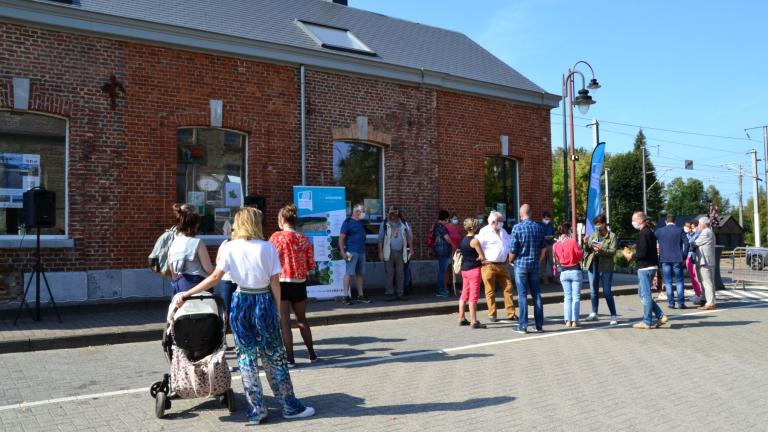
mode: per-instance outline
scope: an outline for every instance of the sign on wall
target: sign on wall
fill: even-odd
[[[341,256],[338,245],[340,229],[342,224],[346,218],[346,200],[344,187],[294,186],[293,191],[298,213],[298,220],[296,229],[306,235],[313,246],[315,263],[315,268],[309,273],[307,281],[308,296],[320,299],[328,299],[343,296],[343,278],[345,271],[345,262]]]

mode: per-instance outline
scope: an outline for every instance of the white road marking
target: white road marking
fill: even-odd
[[[366,359],[335,363],[331,363],[291,370],[291,374],[310,372],[323,369],[366,365],[411,358],[440,354],[447,354],[474,349],[539,339],[572,335],[615,327],[624,327],[629,326],[637,321],[631,321],[612,326],[606,324],[575,330],[552,332],[528,336],[443,349],[431,350]],[[149,387],[139,388],[51,399],[0,406],[0,411],[19,409],[25,409],[38,406],[126,395],[144,392],[149,392]],[[747,304],[721,309],[699,311],[671,316],[669,320],[674,320],[680,316],[692,316],[725,312],[730,310],[760,306],[764,303],[768,303],[768,298],[753,301],[743,300]],[[240,375],[232,375],[233,380],[240,378]],[[259,376],[265,376],[264,372],[260,372]]]

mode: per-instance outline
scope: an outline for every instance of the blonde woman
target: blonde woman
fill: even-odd
[[[229,272],[233,281],[239,286],[233,296],[230,314],[230,323],[237,348],[239,364],[244,388],[249,406],[247,413],[251,424],[259,424],[268,414],[259,377],[257,357],[261,359],[270,386],[276,399],[282,404],[283,417],[289,419],[313,416],[316,410],[306,406],[295,397],[289,373],[285,350],[280,331],[280,320],[278,312],[281,298],[279,278],[282,271],[277,251],[272,244],[263,240],[262,212],[253,208],[243,208],[236,213],[232,239],[224,249],[213,273],[195,287],[174,297],[175,304],[179,306],[192,295],[213,287]]]

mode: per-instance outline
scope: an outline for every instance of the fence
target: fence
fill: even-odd
[[[746,284],[763,285],[768,286],[768,266],[766,266],[766,257],[768,257],[768,249],[760,248],[754,248],[738,247],[731,251],[723,252],[720,263],[721,272],[724,279],[729,279],[729,281],[723,281],[732,284],[731,288],[741,285],[742,289],[746,289]]]

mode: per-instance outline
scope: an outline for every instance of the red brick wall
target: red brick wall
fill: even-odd
[[[69,117],[69,234],[76,244],[74,249],[44,250],[47,271],[77,271],[144,267],[153,243],[161,231],[172,223],[171,206],[175,200],[176,128],[186,126],[209,126],[209,99],[223,99],[223,127],[248,134],[248,192],[267,197],[266,235],[275,230],[277,209],[292,198],[292,186],[300,183],[299,68],[39,29],[0,22],[0,108],[11,105],[11,78],[18,76],[32,79],[32,110]],[[385,148],[385,200],[402,208],[414,226],[418,256],[427,257],[423,236],[441,207],[463,215],[477,214],[484,207],[482,186],[483,156],[500,153],[499,134],[509,135],[511,155],[520,159],[521,201],[533,203],[536,217],[551,201],[549,134],[549,110],[426,88],[307,69],[307,181],[313,185],[332,185],[332,129],[354,126],[357,116],[367,116],[370,128],[392,136],[391,144]],[[21,288],[13,274],[31,269],[32,249],[14,250],[0,250],[0,300],[19,293]],[[119,97],[116,111],[110,111],[109,98],[99,90],[113,72],[124,85],[127,93]]]
[[[550,134],[550,109],[443,91],[437,91],[437,104],[438,144],[440,150],[440,174],[438,178],[439,204],[462,217],[481,213],[485,205],[484,186],[484,156],[501,156],[500,135],[509,136],[509,157],[518,160],[520,204],[529,203],[532,207],[533,217],[539,219],[543,211],[551,211],[552,196]]]

